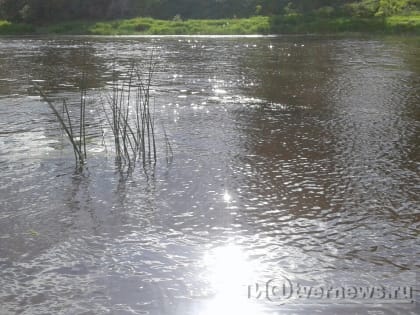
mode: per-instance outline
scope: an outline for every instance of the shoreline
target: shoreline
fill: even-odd
[[[126,36],[220,36],[297,35],[330,35],[353,34],[392,35],[420,35],[420,15],[392,16],[385,18],[367,18],[345,17],[320,18],[314,16],[290,15],[288,16],[257,16],[249,18],[208,20],[161,20],[141,17],[129,19],[102,21],[71,21],[39,26],[27,24],[12,23],[0,20],[0,35],[12,36],[33,35],[66,35],[111,36],[117,35]]]

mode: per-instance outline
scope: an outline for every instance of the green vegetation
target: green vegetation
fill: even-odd
[[[0,35],[13,35],[26,34],[30,34],[34,32],[35,28],[32,26],[27,24],[17,23],[11,23],[7,21],[3,20],[0,20]]]
[[[64,99],[62,104],[63,111],[63,115],[60,112],[49,98],[45,94],[38,86],[37,88],[40,94],[43,99],[48,105],[58,120],[61,126],[71,142],[77,166],[83,165],[87,157],[86,148],[86,122],[85,118],[86,108],[86,90],[83,86],[81,89],[80,108],[80,115],[79,119],[78,126],[73,123],[70,114],[67,104]],[[78,136],[77,134],[77,130],[80,130]],[[79,127],[75,129],[73,127]]]
[[[39,237],[39,233],[36,231],[31,229],[28,231],[31,236],[35,238],[35,237]]]
[[[361,32],[420,34],[419,26],[420,12],[420,0],[243,0],[93,0],[87,1],[75,0],[0,0],[0,28],[0,34],[83,34],[106,35],[130,35],[135,34],[156,35],[179,34],[262,34]],[[151,16],[141,18],[136,16]]]
[[[70,22],[55,24],[45,27],[39,28],[38,32],[42,33],[65,34],[80,34],[103,35],[132,35],[137,34],[154,35],[183,34],[264,34],[270,33],[270,22],[268,17],[263,17],[259,16],[246,19],[230,19],[208,20],[189,20],[185,21],[163,20],[158,20],[150,18],[136,18],[124,20],[106,21],[89,23],[81,22]]]
[[[102,111],[97,112],[107,124],[114,139],[116,162],[121,166],[134,167],[137,161],[142,161],[143,166],[156,164],[157,160],[156,135],[154,103],[151,101],[150,90],[156,65],[151,54],[147,70],[143,72],[140,64],[133,63],[131,69],[126,73],[120,76],[114,73],[112,86],[106,94],[98,98]],[[87,129],[91,125],[86,115],[87,96],[86,73],[82,73],[82,79],[79,86],[80,96],[79,108],[75,111],[70,110],[65,99],[57,103],[46,94],[40,86],[35,86],[42,99],[49,107],[66,135],[72,147],[77,169],[82,170],[87,160]],[[164,139],[166,147],[166,159],[169,163],[172,158],[172,148],[164,130]]]
[[[415,34],[420,35],[420,13],[419,15],[380,17],[342,17],[324,18],[320,17],[296,15],[297,16],[276,16],[271,18],[270,26],[273,33],[285,34],[318,33],[346,33],[351,32],[364,33],[401,34]]]
[[[122,20],[95,22],[77,21],[58,23],[40,27],[35,27],[24,24],[14,24],[0,20],[0,35],[36,34],[94,35],[184,35],[188,34],[195,35],[232,35],[255,34],[281,34],[330,33],[363,32],[390,34],[415,34],[420,35],[420,13],[419,15],[382,17],[345,17],[325,18],[310,16],[293,15],[285,16],[263,17],[259,16],[246,19],[193,20],[177,21],[158,20],[150,18],[137,18]]]

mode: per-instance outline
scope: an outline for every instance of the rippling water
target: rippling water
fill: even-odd
[[[107,38],[65,37],[61,38],[0,38],[0,314],[254,314],[417,314],[420,308],[414,304],[374,303],[351,304],[340,301],[310,305],[295,302],[275,303],[266,299],[248,299],[248,285],[281,277],[318,286],[328,279],[372,284],[400,276],[418,292],[414,278],[420,274],[420,149],[420,45],[418,39],[374,38],[258,37],[245,38],[219,37],[113,37]],[[100,115],[99,97],[104,93],[114,73],[125,74],[133,61],[146,62],[153,50],[158,65],[152,86],[158,124],[164,125],[174,151],[173,162],[167,164],[161,143],[156,169],[144,171],[140,166],[128,175],[115,165],[113,155],[103,143],[109,134]],[[41,86],[52,98],[68,98],[70,108],[76,109],[79,97],[78,88],[82,71],[88,74],[89,162],[83,173],[75,171],[71,148],[52,113],[36,92],[35,85]]]

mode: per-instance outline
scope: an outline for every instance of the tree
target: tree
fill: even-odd
[[[0,18],[12,21],[21,21],[40,24],[73,19],[97,19],[120,18],[138,16],[149,16],[157,18],[171,19],[179,15],[182,19],[199,18],[249,17],[256,14],[272,16],[287,13],[285,9],[304,14],[316,14],[329,17],[334,12],[344,12],[357,16],[371,16],[376,15],[385,16],[412,9],[420,10],[420,0],[0,0]]]
[[[380,0],[379,3],[379,8],[376,14],[376,15],[381,16],[387,16],[401,12],[409,7],[410,1],[408,0]]]
[[[21,20],[20,11],[23,7],[25,3],[25,1],[21,0],[0,0],[0,17],[11,21],[17,21]]]

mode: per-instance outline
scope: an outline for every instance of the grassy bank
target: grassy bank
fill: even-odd
[[[255,34],[294,34],[317,33],[341,33],[352,32],[394,34],[399,34],[403,33],[420,35],[420,14],[405,16],[395,16],[384,18],[377,17],[373,18],[339,17],[322,18],[315,16],[293,15],[268,17],[260,16],[244,19],[195,20],[178,21],[170,20],[160,20],[149,18],[137,18],[121,20],[92,22],[82,21],[72,21],[37,27],[25,24],[14,24],[4,21],[0,21],[0,35],[37,34],[98,35],[199,35],[232,35]]]
[[[69,34],[115,35],[134,35],[138,34],[151,35],[165,35],[208,34],[222,35],[235,34],[268,34],[270,30],[269,19],[266,17],[255,17],[247,19],[231,19],[209,20],[188,20],[184,21],[160,20],[149,18],[139,18],[101,22],[92,23],[74,22],[64,23],[53,25],[39,29],[42,33]]]
[[[305,33],[317,33],[321,34],[336,33],[365,33],[388,34],[413,34],[420,35],[420,14],[416,15],[404,16],[378,17],[365,18],[355,17],[345,17],[323,18],[312,16],[293,15],[283,16],[275,16],[270,19],[270,30],[274,33],[298,34]]]
[[[35,32],[35,28],[33,26],[25,24],[18,24],[7,22],[9,21],[0,20],[0,35],[16,35],[27,34],[31,34]]]

